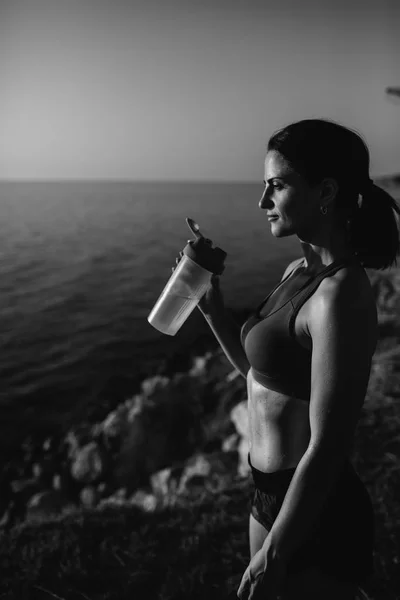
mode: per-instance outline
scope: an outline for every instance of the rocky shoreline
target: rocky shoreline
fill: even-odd
[[[99,422],[85,422],[71,428],[65,435],[49,437],[38,443],[29,438],[25,440],[18,458],[10,462],[2,472],[0,483],[0,526],[9,529],[18,524],[71,513],[80,509],[122,504],[138,506],[147,511],[153,511],[172,504],[189,493],[200,493],[204,489],[220,490],[236,479],[248,476],[247,449],[246,382],[232,367],[219,348],[193,358],[190,368],[185,372],[161,374],[143,379],[139,392],[121,403]],[[380,336],[379,346],[375,355],[366,402],[366,408],[400,388],[399,366],[400,353],[397,349],[400,332],[399,314],[400,306],[400,270],[392,269],[385,272],[370,271],[369,275],[378,305]]]
[[[241,464],[238,452],[244,427],[245,411],[238,409],[245,396],[245,382],[231,366],[219,350],[194,359],[191,369],[185,373],[177,373],[169,377],[158,375],[142,380],[140,391],[113,410],[101,422],[85,423],[72,428],[61,438],[47,437],[40,446],[34,446],[31,439],[25,440],[19,458],[8,465],[3,471],[1,484],[0,525],[8,529],[18,523],[69,513],[80,508],[100,507],[108,504],[125,503],[151,510],[172,503],[177,496],[181,496],[199,486],[219,486],[223,480],[248,472]]]

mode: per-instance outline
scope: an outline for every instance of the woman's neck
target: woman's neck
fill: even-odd
[[[306,270],[311,273],[317,273],[331,264],[341,259],[349,259],[354,258],[354,253],[352,248],[347,243],[338,243],[327,246],[309,244],[301,241],[301,246],[304,254]]]

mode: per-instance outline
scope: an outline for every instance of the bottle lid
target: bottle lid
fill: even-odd
[[[221,275],[225,267],[224,263],[227,253],[218,247],[213,248],[206,238],[201,237],[189,242],[184,248],[183,253],[190,258],[200,266],[217,275]]]

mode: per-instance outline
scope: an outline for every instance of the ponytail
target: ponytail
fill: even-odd
[[[400,250],[398,218],[400,211],[398,204],[390,194],[370,181],[361,195],[361,202],[358,209],[356,209],[348,223],[349,238],[355,254],[364,268],[385,269],[397,263],[396,258]]]

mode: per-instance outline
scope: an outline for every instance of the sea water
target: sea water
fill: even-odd
[[[117,397],[128,397],[138,374],[151,374],[158,361],[196,339],[203,317],[194,310],[175,336],[167,336],[155,330],[146,319],[166,284],[177,256],[191,236],[184,219],[189,216],[198,222],[204,234],[227,252],[226,267],[220,281],[225,304],[232,309],[250,309],[261,301],[280,277],[288,262],[302,255],[296,238],[274,239],[264,213],[258,207],[262,184],[227,184],[90,182],[0,182],[0,401],[2,435],[14,435],[25,423],[28,428],[38,421],[46,423],[58,418],[67,422],[70,415],[89,403],[95,404]]]

